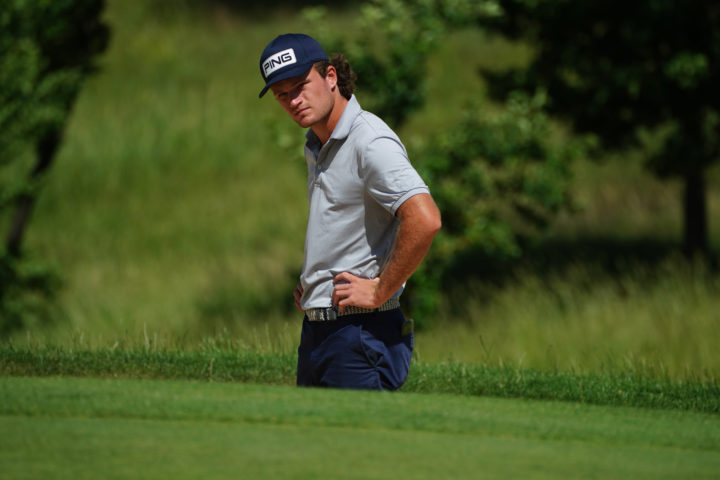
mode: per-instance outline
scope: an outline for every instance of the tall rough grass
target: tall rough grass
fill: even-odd
[[[202,329],[203,313],[223,306],[218,290],[242,292],[235,305],[226,306],[232,324],[233,310],[254,310],[242,301],[257,298],[279,303],[276,284],[284,286],[301,262],[305,213],[301,150],[291,156],[283,145],[284,120],[269,102],[256,99],[261,85],[256,70],[257,56],[270,32],[295,28],[289,21],[273,21],[260,25],[252,19],[240,19],[220,13],[195,19],[188,12],[161,21],[143,14],[141,2],[110,2],[108,17],[113,29],[113,42],[100,74],[91,81],[78,103],[60,160],[44,192],[28,242],[29,249],[56,262],[68,280],[62,302],[73,330],[90,333],[99,331],[115,337],[136,334],[141,327],[172,337]]]
[[[193,11],[169,6],[153,10],[140,0],[109,0],[107,16],[114,33],[110,50],[79,99],[57,166],[48,179],[27,238],[27,250],[57,265],[66,282],[58,305],[62,320],[52,327],[19,333],[12,341],[32,347],[51,345],[75,349],[204,349],[212,347],[283,354],[293,353],[299,334],[299,315],[293,311],[291,291],[302,260],[306,211],[302,133],[269,98],[257,99],[261,84],[256,63],[264,44],[276,34],[306,29],[299,13],[244,17],[219,9]],[[550,274],[531,269],[498,287],[479,280],[450,296],[454,306],[434,322],[438,328],[417,335],[417,357],[422,361],[454,360],[493,365],[512,364],[534,368],[642,372],[675,378],[719,379],[720,363],[712,348],[720,337],[717,275],[696,272],[679,261],[644,263],[611,274],[580,257],[569,267]],[[584,163],[577,165],[576,195],[582,210],[561,219],[555,234],[573,243],[590,237],[623,242],[652,237],[668,246],[679,239],[680,223],[678,185],[657,181],[641,170],[638,158],[618,158],[600,166]],[[530,50],[467,30],[451,35],[430,62],[428,105],[400,131],[411,153],[432,133],[450,126],[470,97],[484,92],[476,73],[478,67],[498,69],[528,57]],[[717,170],[711,180],[710,211],[714,246],[719,244],[720,183]],[[351,31],[354,6],[332,14],[328,28]]]
[[[631,372],[658,377],[708,380],[717,379],[720,372],[720,358],[714,353],[720,334],[720,278],[710,273],[705,265],[688,266],[682,259],[663,261],[662,265],[651,267],[635,266],[627,272],[611,275],[583,264],[572,265],[562,272],[541,276],[534,272],[521,273],[509,286],[499,287],[477,284],[469,286],[465,291],[466,300],[453,316],[448,315],[438,322],[441,326],[429,332],[421,332],[417,341],[419,357],[425,361],[451,360],[492,365],[509,365],[547,370],[586,372]]]

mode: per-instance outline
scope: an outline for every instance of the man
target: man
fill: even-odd
[[[426,186],[409,162],[405,149],[396,134],[380,118],[362,110],[354,95],[354,74],[344,57],[337,55],[330,61],[319,43],[305,34],[285,34],[271,41],[260,56],[260,69],[265,83],[260,98],[270,89],[279,103],[297,124],[307,129],[305,153],[308,169],[309,212],[303,269],[294,296],[297,307],[305,312],[298,355],[297,384],[305,386],[395,390],[403,384],[408,374],[413,344],[412,322],[405,319],[399,307],[399,298],[406,281],[422,261],[441,225],[440,214]]]

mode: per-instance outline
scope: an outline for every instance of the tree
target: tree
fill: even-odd
[[[677,176],[684,180],[684,249],[689,254],[708,252],[708,235],[705,176],[707,168],[720,159],[720,58],[720,3],[702,0],[639,0],[632,2],[613,0],[591,0],[580,2],[568,0],[498,0],[505,14],[488,21],[481,19],[481,24],[512,39],[522,39],[535,46],[536,54],[528,67],[500,75],[486,73],[496,98],[503,98],[508,91],[543,89],[549,97],[548,108],[550,112],[569,120],[576,132],[589,132],[597,136],[599,146],[611,149],[642,147],[646,149],[649,168],[659,176]]]
[[[0,334],[22,325],[21,318],[28,305],[38,305],[37,297],[48,297],[53,283],[35,268],[27,268],[21,263],[22,242],[39,189],[40,182],[50,168],[61,143],[68,116],[86,76],[94,70],[96,58],[108,45],[109,30],[102,20],[103,0],[6,0],[0,8],[0,168],[15,174],[0,176],[0,214],[10,210],[10,222],[4,247],[0,249]],[[21,172],[21,161],[28,151],[33,152],[34,163],[29,172]]]
[[[575,142],[553,144],[550,140],[550,123],[543,111],[545,98],[541,95],[516,95],[508,102],[506,110],[494,116],[478,105],[469,105],[463,120],[430,140],[426,149],[412,152],[413,162],[429,186],[443,216],[443,228],[436,238],[432,249],[408,286],[404,302],[420,326],[427,326],[427,320],[438,307],[450,279],[478,273],[480,259],[503,260],[520,257],[527,240],[547,228],[555,214],[569,203],[568,191],[570,174],[569,161],[577,151]],[[364,5],[361,23],[361,31],[373,31],[373,38],[352,39],[322,38],[321,42],[347,54],[358,76],[358,84],[366,107],[396,127],[425,102],[426,59],[446,32],[454,28],[471,25],[483,19],[493,18],[499,13],[495,1],[449,0],[377,0]],[[310,13],[318,17],[323,12],[315,10]]]
[[[468,109],[463,120],[457,125],[433,138],[428,148],[420,153],[417,164],[421,174],[428,184],[443,216],[443,227],[421,269],[413,278],[419,283],[410,293],[411,305],[416,312],[429,313],[438,308],[440,286],[454,286],[473,276],[488,276],[491,267],[520,257],[529,242],[548,230],[555,215],[572,203],[569,194],[571,161],[582,152],[582,144],[576,141],[552,142],[552,126],[543,110],[545,98],[541,95],[530,97],[519,93],[511,96],[503,111],[491,116],[480,106]]]
[[[337,37],[323,27],[326,11],[324,7],[307,8],[304,13],[315,26],[314,34],[329,52],[342,52],[349,58],[358,77],[357,85],[363,95],[364,107],[378,115],[395,128],[399,128],[407,118],[424,104],[426,95],[427,59],[448,29],[470,24],[482,18],[491,18],[499,13],[496,0],[371,0],[363,3],[357,25],[363,34],[361,38]]]

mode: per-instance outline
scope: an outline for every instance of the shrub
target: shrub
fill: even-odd
[[[48,271],[39,272],[37,266],[26,265],[21,257],[21,243],[43,178],[51,166],[62,139],[65,123],[86,76],[93,71],[95,58],[107,47],[109,31],[102,21],[103,0],[5,0],[0,10],[0,215],[10,220],[5,247],[0,249],[0,335],[21,328],[27,319],[37,317],[43,308],[39,304],[51,297],[57,283]],[[29,172],[24,172],[24,161],[30,152],[34,152],[34,164]]]

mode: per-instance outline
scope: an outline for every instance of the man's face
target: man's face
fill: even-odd
[[[296,123],[304,128],[309,128],[327,118],[334,105],[334,99],[332,91],[337,82],[334,68],[328,67],[325,79],[313,67],[305,74],[278,82],[270,87],[279,103]]]

